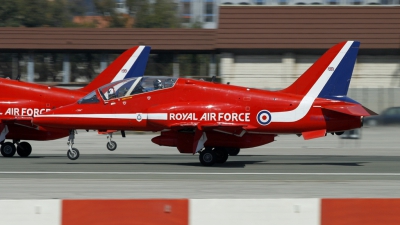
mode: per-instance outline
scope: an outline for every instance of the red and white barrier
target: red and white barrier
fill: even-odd
[[[296,224],[319,225],[319,199],[222,199],[192,199],[189,203],[189,225],[225,225],[240,224],[263,225],[268,224],[281,225]]]
[[[240,224],[269,224],[278,225],[282,224],[311,225],[370,225],[374,224],[396,225],[400,224],[400,199],[311,199],[166,199],[96,200],[0,200],[0,224],[11,225],[88,225],[92,224],[101,225],[116,224],[120,225],[131,224],[196,225],[205,224],[209,225]]]
[[[62,200],[0,200],[0,225],[20,225],[24,224],[35,225],[46,225],[61,224],[61,219],[62,215],[61,204]]]

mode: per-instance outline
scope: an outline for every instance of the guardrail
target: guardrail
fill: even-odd
[[[336,199],[301,198],[297,199],[117,199],[69,200],[0,200],[0,224],[60,225],[117,224],[157,224],[192,225],[203,224],[212,225],[259,224],[288,225],[292,224],[301,225],[319,225],[348,224],[357,225],[382,224],[389,225],[400,224],[400,215],[398,210],[400,206],[400,199]]]

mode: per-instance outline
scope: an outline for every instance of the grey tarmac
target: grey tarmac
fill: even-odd
[[[118,144],[118,149],[112,152],[106,149],[106,138],[93,132],[80,131],[74,145],[81,153],[79,160],[71,161],[66,156],[66,138],[47,142],[31,142],[34,151],[29,158],[12,157],[8,158],[0,157],[0,199],[98,198],[313,198],[370,197],[400,197],[400,152],[399,127],[363,128],[360,140],[345,140],[330,135],[324,138],[309,141],[305,141],[294,135],[284,135],[277,137],[274,143],[252,149],[243,149],[238,156],[228,158],[228,162],[210,167],[201,166],[196,155],[179,154],[176,149],[154,145],[150,140],[158,134],[131,133],[124,139],[115,135],[114,139]]]

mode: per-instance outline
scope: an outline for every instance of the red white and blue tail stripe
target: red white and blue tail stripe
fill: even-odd
[[[360,42],[356,41],[345,41],[334,46],[330,49],[322,56],[302,75],[290,86],[279,92],[302,95],[303,97],[299,105],[294,110],[279,112],[271,112],[271,122],[294,122],[300,120],[308,113],[316,98],[324,98],[360,104],[346,96],[347,94],[351,78],[356,60]],[[369,115],[366,110],[362,111]]]
[[[116,59],[102,72],[89,84],[81,89],[81,91],[89,92],[94,90],[106,84],[124,79],[135,77],[140,77],[144,75],[145,70],[150,52],[151,47],[147,46],[136,46],[129,49],[122,54]]]

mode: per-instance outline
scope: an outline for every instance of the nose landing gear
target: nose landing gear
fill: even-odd
[[[74,143],[75,135],[76,130],[71,130],[69,136],[67,144],[68,144],[69,148],[67,152],[67,157],[71,160],[75,160],[79,158],[80,154],[78,149],[72,147]]]
[[[111,151],[114,151],[117,147],[117,143],[114,141],[112,141],[112,133],[108,133],[107,135],[107,139],[109,140],[107,143],[107,149]]]

